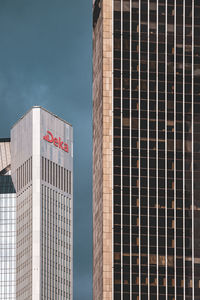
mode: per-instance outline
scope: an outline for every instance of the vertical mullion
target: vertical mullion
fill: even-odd
[[[56,217],[57,215],[56,222],[56,233],[57,245],[56,243],[57,247],[56,252],[58,254],[58,227],[59,227],[58,220],[59,211],[58,210],[59,197],[59,193],[57,191],[56,193]],[[58,269],[59,262],[58,259],[58,255],[57,256],[56,263]],[[55,296],[56,294],[57,299],[58,297],[58,287],[56,290]],[[57,288],[58,282],[58,276],[57,279],[56,286]],[[69,292],[69,287],[68,290]]]
[[[52,229],[53,234],[53,238],[52,236],[54,249],[53,254],[53,268],[52,285],[52,297],[54,300],[55,294],[55,243],[56,245],[55,240],[55,229],[54,220],[52,221],[52,225],[53,231]],[[53,216],[55,217],[56,213],[55,215],[55,192],[53,189],[53,204],[52,202]],[[65,268],[66,266],[66,258],[65,260]],[[66,280],[66,276],[65,279]],[[66,281],[64,282],[66,283]]]
[[[53,231],[51,229],[51,220],[52,210],[51,212],[52,208],[52,196],[53,198],[52,193],[53,193],[52,189],[50,189],[50,193],[49,210],[49,239],[50,240],[49,243],[50,248],[49,251],[49,288],[50,298],[52,295],[52,279],[51,264],[52,260],[53,262],[52,255],[52,250],[53,246],[52,243],[51,234]],[[51,163],[51,169],[52,167],[52,161]]]
[[[114,186],[114,179],[113,181],[114,172],[113,168],[114,168],[113,164],[114,146],[114,136],[112,136],[112,300],[114,300],[114,197],[113,192]],[[114,0],[112,0],[112,135],[114,129],[113,122],[114,116],[113,118],[114,110],[114,105],[113,101],[114,97],[114,78],[113,80],[114,74]]]
[[[175,295],[175,300],[176,300],[177,288],[177,282],[176,265],[177,261],[176,263],[176,0],[174,0],[174,279],[175,285],[174,283]]]
[[[184,291],[184,295],[186,291],[185,280],[186,282],[185,265],[185,0],[183,0],[183,273]]]
[[[166,294],[166,300],[168,299],[168,280],[167,259],[168,253],[167,246],[168,248],[167,237],[167,193],[167,187],[168,189],[167,180],[167,137],[168,133],[167,135],[167,31],[167,20],[168,22],[167,16],[168,0],[165,0],[165,274]]]
[[[16,172],[17,176],[16,174],[16,180],[17,184],[16,185],[17,187],[16,192],[18,192],[18,168],[17,168]]]
[[[158,173],[158,145],[158,116],[159,118],[158,111],[159,107],[158,106],[158,100],[159,102],[158,93],[158,79],[159,81],[158,74],[158,70],[159,72],[158,65],[158,50],[159,52],[158,43],[159,39],[158,37],[159,31],[158,33],[159,11],[159,0],[157,0],[157,4],[156,23],[156,235],[157,255],[157,300],[159,300],[159,233],[158,229],[159,227],[158,216],[159,218],[158,209],[158,183],[159,185],[158,178],[159,174]]]
[[[147,59],[147,210],[148,208],[147,215],[147,226],[148,234],[147,232],[148,246],[148,250],[147,248],[148,254],[148,299],[150,299],[150,230],[149,225],[150,227],[149,210],[150,212],[149,207],[149,100],[149,61],[150,59],[149,50],[150,28],[150,15],[149,17],[150,9],[150,5],[149,1],[151,0],[148,0],[148,18],[147,22],[148,26],[147,32],[148,30],[147,36],[148,34],[147,49],[148,56]]]
[[[69,286],[68,275],[68,254],[69,250],[68,252],[69,247],[68,240],[68,208],[69,210],[68,205],[68,198],[69,197],[65,196],[65,228],[66,232],[65,239],[66,243],[65,252],[66,257],[65,264],[65,275],[66,281],[67,285],[66,283],[66,288],[65,293],[67,299],[68,296],[68,290]],[[54,207],[54,211],[56,209],[55,205]],[[54,296],[55,294],[55,287],[54,289]],[[56,195],[56,192],[55,193]]]
[[[132,300],[132,0],[130,0],[130,300]]]
[[[48,214],[47,212],[48,217],[47,221],[48,231],[48,246],[47,251],[48,255],[47,264],[47,274],[46,272],[47,280],[47,288],[48,290],[47,295],[47,299],[51,297],[50,282],[50,271],[49,273],[50,265],[50,247],[51,249],[50,240],[50,202],[51,194],[50,196],[51,190],[48,186]],[[48,171],[49,169],[50,171],[50,163],[48,163],[49,167]],[[49,176],[49,180],[50,182],[50,178]],[[50,176],[50,173],[49,174]]]
[[[121,300],[123,300],[123,0],[121,0]]]
[[[138,157],[138,173],[139,185],[138,189],[139,189],[138,193],[139,197],[139,220],[138,224],[139,230],[139,300],[141,300],[141,223],[141,180],[140,175],[141,177],[141,172],[140,168],[141,160],[140,156],[141,156],[140,150],[141,146],[140,135],[140,119],[141,93],[141,81],[140,83],[141,77],[141,67],[140,63],[141,55],[141,0],[139,0],[139,45],[138,50],[139,54],[138,59],[138,64],[139,68],[138,73],[138,91],[139,95],[138,112]]]
[[[67,197],[67,208],[68,206],[67,213],[67,229],[68,227],[67,232],[67,273],[68,283],[67,296],[69,300],[70,298],[70,294],[69,296],[70,291],[69,282],[70,278],[69,269],[70,253],[70,240],[69,236],[70,230],[70,222],[69,218],[70,204],[70,199],[71,198]]]
[[[192,299],[194,299],[194,1],[192,1]]]
[[[48,202],[49,192],[49,188],[45,188],[47,189],[46,194],[46,264],[45,268],[46,270],[46,274],[48,274]],[[46,296],[48,300],[48,276],[46,276]]]

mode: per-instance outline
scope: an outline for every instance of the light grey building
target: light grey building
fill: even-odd
[[[16,196],[14,186],[12,182],[11,173],[10,140],[11,139],[0,139],[0,300],[12,300],[16,299],[15,295],[16,285]]]
[[[72,291],[73,289],[72,283],[73,269],[72,265],[73,241],[72,223],[73,207],[73,130],[71,125],[51,113],[40,107],[33,107],[14,125],[11,131],[11,146],[12,176],[16,192],[17,201],[16,216],[16,298],[21,300],[30,299],[38,300],[43,299],[73,299]]]

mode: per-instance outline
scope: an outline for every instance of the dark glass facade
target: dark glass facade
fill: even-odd
[[[100,56],[106,57],[105,46],[96,50],[102,39],[109,37],[109,33],[104,31],[107,25],[105,3],[109,3],[112,8],[112,27],[110,31],[112,38],[112,123],[110,127],[112,131],[112,212],[109,216],[112,220],[112,246],[113,251],[112,272],[112,296],[104,299],[146,299],[158,300],[189,299],[200,299],[200,131],[200,1],[194,0],[96,0],[94,4],[94,115],[94,144],[101,140],[97,124],[97,118],[104,124],[104,115],[101,120],[101,105],[105,106],[104,93],[106,89],[101,81],[106,82],[104,59],[101,66]],[[94,195],[95,213],[104,217],[102,208],[97,206],[101,199],[96,191],[101,190],[101,182],[94,174]],[[103,221],[99,218],[98,224],[94,217],[94,237],[102,234],[98,227]],[[101,277],[95,272],[94,285],[101,289]],[[98,239],[94,244],[95,265],[98,265],[98,260],[95,256]],[[95,159],[93,171],[100,170]],[[99,159],[98,163],[104,163],[104,158],[100,157],[103,162]],[[104,76],[99,76],[101,71]],[[103,30],[100,29],[103,22]],[[94,158],[98,156],[94,152]]]
[[[114,72],[113,87],[113,178],[114,190],[113,201],[114,223],[114,299],[200,299],[200,234],[198,229],[200,224],[200,88],[200,2],[189,0],[154,0],[120,1],[114,0],[113,31],[114,36],[113,47]]]

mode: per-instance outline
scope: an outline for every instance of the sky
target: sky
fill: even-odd
[[[27,111],[34,105],[40,105],[72,124],[74,129],[74,262],[74,300],[92,300],[92,294],[92,0],[0,0],[0,137],[10,137],[10,127]]]

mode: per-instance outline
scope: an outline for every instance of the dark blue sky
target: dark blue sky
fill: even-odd
[[[72,124],[74,128],[74,257],[74,300],[92,300],[92,85],[92,0],[0,0],[0,137],[9,137],[11,125],[34,105],[40,105],[51,111]]]

